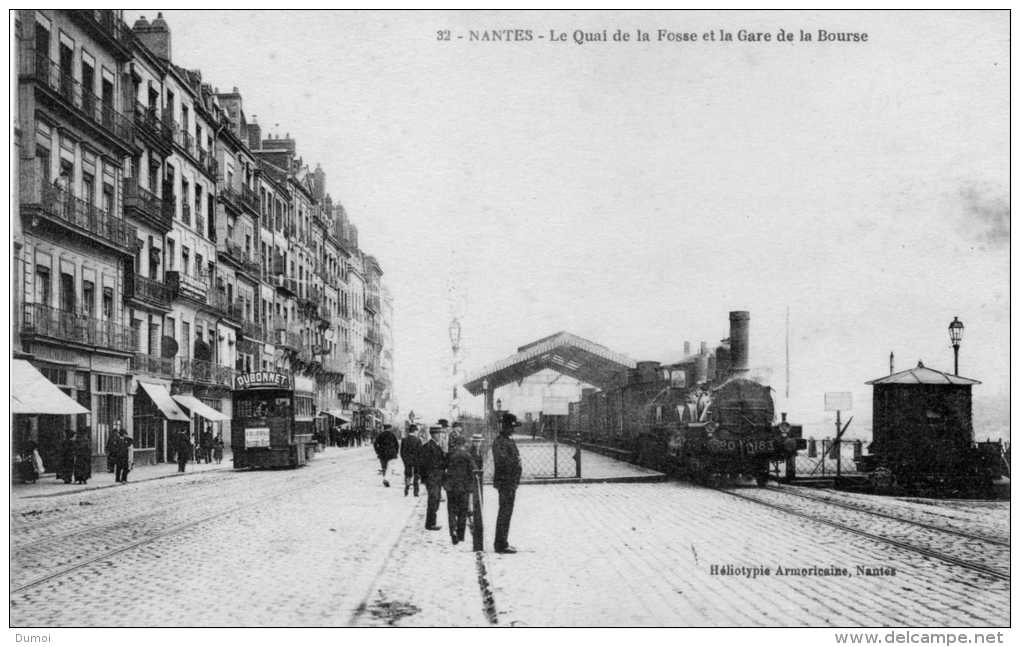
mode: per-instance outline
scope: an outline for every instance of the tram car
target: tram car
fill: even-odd
[[[235,469],[250,468],[272,468],[297,467],[307,463],[316,447],[314,436],[314,384],[310,378],[296,377],[286,373],[267,371],[258,371],[235,376],[233,395],[233,413],[231,423],[231,445]]]
[[[583,442],[629,456],[637,464],[695,481],[716,484],[753,479],[759,486],[767,482],[772,466],[785,461],[789,477],[797,451],[806,447],[800,426],[787,423],[784,415],[777,425],[771,388],[750,377],[748,369],[749,312],[730,312],[730,337],[711,354],[703,342],[699,352],[674,365],[663,366],[656,362],[639,362],[636,368],[618,374],[616,383],[602,391],[584,388],[580,402],[570,404],[568,427],[579,434]]]

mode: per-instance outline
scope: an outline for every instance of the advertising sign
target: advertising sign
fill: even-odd
[[[245,448],[270,447],[270,431],[269,427],[254,427],[252,428],[245,428]]]
[[[286,374],[268,371],[258,371],[256,372],[242,374],[235,376],[235,390],[242,390],[263,388],[284,389],[292,389],[290,376]]]

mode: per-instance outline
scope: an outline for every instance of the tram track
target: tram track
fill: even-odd
[[[794,516],[831,527],[914,553],[938,560],[996,580],[1011,581],[1009,573],[978,563],[894,538],[881,535],[860,528],[795,509],[791,507],[732,490],[713,488],[717,492],[760,505]],[[856,512],[869,513],[869,511],[858,510],[852,506],[847,506]],[[828,504],[824,499],[817,502]],[[936,528],[940,533],[945,529]],[[806,495],[804,498],[813,498]]]
[[[786,494],[853,511],[872,515],[891,520],[972,540],[984,542],[1009,548],[1011,545],[1009,540],[980,534],[972,533],[934,524],[918,521],[904,517],[867,508],[863,506],[858,506],[824,497],[811,495],[785,487],[781,487],[775,490]]]
[[[180,534],[192,528],[210,521],[221,519],[225,516],[245,510],[256,508],[267,502],[323,485],[331,483],[336,477],[328,471],[321,477],[302,481],[295,486],[234,505],[230,505],[211,511],[206,511],[201,515],[167,527],[140,539],[121,544],[73,562],[66,564],[17,586],[12,581],[10,591],[12,595],[37,587],[45,583],[109,558],[113,556],[151,544],[165,538]],[[97,531],[101,532],[111,527],[123,525],[123,521],[95,526],[77,531],[71,534],[82,535]],[[339,457],[322,463],[331,465],[339,461]],[[12,547],[11,556],[13,561],[18,549]],[[24,544],[21,549],[26,549]],[[151,516],[147,513],[143,516]]]

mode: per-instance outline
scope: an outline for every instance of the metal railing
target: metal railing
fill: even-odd
[[[130,370],[136,373],[141,373],[168,378],[172,378],[174,371],[174,359],[158,357],[142,353],[135,353],[130,360]]]
[[[31,41],[22,41],[21,75],[32,77],[58,96],[66,105],[83,115],[90,121],[102,127],[113,135],[130,144],[133,138],[133,121],[115,109],[112,104],[105,102],[73,77],[70,70],[62,69],[59,64],[51,60],[46,53],[36,51]]]
[[[206,360],[179,358],[175,368],[174,377],[181,380],[232,387],[236,371],[232,368],[220,365]]]
[[[259,211],[259,199],[257,193],[246,185],[242,184],[241,188],[240,197],[241,204],[247,206],[253,213],[257,214]]]
[[[88,237],[97,238],[122,250],[133,253],[137,239],[137,228],[120,218],[117,218],[87,202],[75,197],[68,191],[52,185],[33,180],[29,175],[21,194],[22,207],[37,205],[43,215],[72,226]]]
[[[125,178],[124,183],[124,209],[135,209],[149,218],[159,223],[168,229],[172,228],[172,215],[167,208],[164,200],[151,191],[139,186],[137,178]]]
[[[266,340],[266,333],[263,326],[253,321],[244,320],[242,323],[242,334],[247,337],[257,340],[262,341]]]
[[[88,9],[84,10],[75,10],[70,13],[85,21],[101,31],[107,37],[111,39],[124,49],[129,48],[133,38],[133,33],[127,24],[117,16],[113,9]]]
[[[137,347],[138,337],[137,331],[127,326],[94,318],[84,314],[65,311],[42,304],[24,303],[22,322],[22,333],[48,337],[63,341],[125,351]]]
[[[173,139],[173,133],[172,129],[165,120],[160,118],[155,107],[147,107],[140,103],[136,102],[134,110],[134,122],[135,126],[156,138],[164,141],[169,145]]]
[[[169,308],[173,299],[172,288],[165,283],[134,273],[125,284],[125,297],[134,298],[154,304],[162,307]]]
[[[218,312],[222,315],[239,321],[244,318],[244,305],[243,301],[230,300],[225,293],[218,290],[209,293],[209,304]]]
[[[210,175],[214,177],[217,175],[217,170],[218,166],[215,157],[212,152],[204,148],[200,147],[198,149],[198,159],[200,164],[208,173]]]

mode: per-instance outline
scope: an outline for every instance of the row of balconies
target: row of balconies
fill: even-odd
[[[134,147],[133,121],[115,109],[113,99],[106,101],[93,93],[92,89],[84,87],[78,80],[74,79],[70,69],[62,69],[59,64],[48,57],[48,53],[36,51],[32,42],[23,40],[21,48],[20,74],[25,78],[31,78],[73,114],[100,128],[113,137],[117,138],[121,144],[127,148]]]
[[[124,208],[125,216],[133,216],[148,223],[164,233],[168,232],[172,229],[173,215],[173,203],[162,198],[144,187],[139,186],[137,178],[125,178],[124,183]]]
[[[209,291],[208,298],[209,304],[217,313],[226,318],[239,322],[245,320],[245,305],[243,301],[234,299],[229,299],[226,293],[219,290]]]
[[[62,342],[120,351],[138,347],[138,332],[130,327],[109,321],[98,319],[86,313],[70,312],[39,303],[28,303],[23,306],[20,332],[23,337],[42,337]]]
[[[115,10],[105,9],[85,9],[83,10],[73,10],[69,12],[71,16],[90,31],[92,35],[104,41],[114,52],[120,60],[130,60],[132,55],[131,48],[134,36],[130,28],[117,14]]]
[[[145,134],[158,143],[167,151],[172,144],[173,138],[172,122],[167,119],[165,113],[161,119],[155,107],[148,107],[136,102],[134,110],[134,124],[136,128],[136,132]]]
[[[22,189],[20,193],[22,214],[33,217],[32,225],[36,224],[33,219],[39,215],[86,238],[108,244],[122,252],[134,254],[137,237],[137,229],[122,218],[118,218],[86,201],[75,197],[71,192],[51,184],[47,184],[31,176],[39,169],[31,167],[22,177]]]

